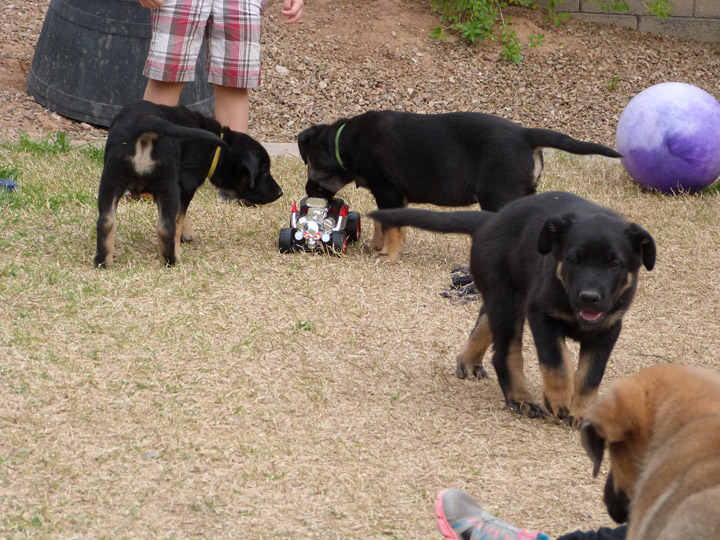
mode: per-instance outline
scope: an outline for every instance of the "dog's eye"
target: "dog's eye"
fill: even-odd
[[[612,269],[617,269],[621,267],[621,264],[619,260],[613,259],[608,262],[608,267]]]
[[[581,262],[581,260],[579,256],[578,255],[574,255],[569,258],[569,263],[575,266],[579,265]]]

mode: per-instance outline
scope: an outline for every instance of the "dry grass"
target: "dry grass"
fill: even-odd
[[[46,153],[0,147],[0,164],[11,164],[21,172],[21,191],[0,197],[0,538],[357,538],[438,539],[431,507],[436,492],[446,486],[465,489],[507,520],[554,534],[611,523],[601,503],[604,472],[594,481],[576,433],[551,421],[531,421],[506,412],[494,375],[483,383],[455,379],[454,359],[473,324],[479,304],[454,304],[436,294],[448,287],[450,268],[466,261],[469,239],[411,231],[400,264],[385,266],[353,246],[344,258],[278,253],[278,229],[286,224],[292,199],[302,196],[304,168],[297,158],[276,159],[273,168],[287,196],[270,206],[246,209],[220,202],[211,187],[202,187],[189,213],[199,240],[185,248],[179,267],[163,270],[156,259],[153,204],[124,202],[119,211],[117,266],[108,271],[93,270],[95,199],[101,164],[80,151]],[[720,204],[718,194],[670,198],[639,192],[614,161],[549,154],[543,188],[571,190],[616,209],[649,228],[659,246],[656,270],[641,273],[639,292],[613,356],[605,381],[663,361],[719,368]],[[368,193],[351,187],[341,194],[362,213],[374,208]],[[525,352],[532,389],[539,394],[539,375],[531,342],[526,335]]]

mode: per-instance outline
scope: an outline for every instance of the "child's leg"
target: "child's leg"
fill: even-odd
[[[178,104],[180,95],[186,82],[168,82],[151,79],[149,79],[146,88],[143,99],[157,104],[164,105],[173,106]]]
[[[221,125],[230,127],[232,130],[247,133],[249,120],[249,97],[247,88],[236,88],[214,84],[215,104],[215,118]]]
[[[561,536],[556,540],[626,540],[627,525],[615,528],[607,528],[603,527],[595,531],[589,531],[585,532],[579,531]]]
[[[212,0],[212,18],[207,31],[208,57],[208,81],[213,84],[215,93],[215,116],[218,121],[236,131],[248,132],[249,104],[248,88],[258,87],[260,83],[260,44],[262,16],[267,0]]]

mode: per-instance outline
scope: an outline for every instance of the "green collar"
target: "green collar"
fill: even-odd
[[[346,169],[343,162],[340,156],[339,147],[339,142],[340,134],[346,125],[347,124],[342,124],[336,133],[335,140],[335,156],[339,164],[343,170],[347,170]]]

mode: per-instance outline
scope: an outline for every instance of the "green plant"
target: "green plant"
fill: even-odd
[[[19,177],[19,169],[15,166],[4,166],[0,165],[0,178],[7,178],[15,180]]]
[[[502,55],[505,59],[518,63],[522,60],[520,53],[521,47],[514,30],[508,28],[509,18],[503,15],[502,8],[512,5],[527,7],[537,7],[536,0],[432,0],[432,9],[440,15],[441,25],[435,28],[431,35],[438,39],[446,39],[446,31],[457,32],[463,39],[471,43],[495,38],[494,27],[498,21],[502,27],[501,36],[503,47]]]
[[[616,74],[613,74],[607,86],[609,91],[615,91],[617,90],[618,84],[621,78],[619,74],[615,73]]]
[[[13,145],[17,149],[37,155],[48,155],[65,154],[69,152],[70,148],[70,139],[66,132],[61,131],[50,134],[41,139],[31,139],[27,134],[23,133],[20,136],[18,142]]]
[[[530,36],[530,40],[529,47],[531,48],[535,48],[544,44],[544,34],[539,34],[535,35],[535,34]]]
[[[506,26],[503,26],[502,33],[503,50],[501,54],[505,59],[518,64],[522,61],[521,50],[521,46],[514,30],[510,29]]]
[[[304,320],[298,319],[296,322],[296,328],[299,330],[308,331],[312,330],[313,326],[313,325],[312,321],[308,320]]]
[[[0,178],[23,179],[21,188],[11,193],[5,190],[0,190],[0,210],[22,210],[30,212],[62,212],[77,205],[92,207],[96,205],[97,189],[96,183],[102,166],[102,151],[89,146],[71,147],[69,138],[65,132],[49,133],[41,138],[31,138],[26,134],[21,134],[17,140],[0,142]],[[43,168],[42,182],[28,175],[28,170],[36,165]],[[89,180],[88,184],[78,182],[71,179],[72,175],[78,175]],[[1,163],[12,163],[12,166],[1,165]]]
[[[703,190],[702,193],[707,194],[720,194],[720,181],[716,181],[716,182],[712,184]]]
[[[84,155],[96,163],[102,165],[104,157],[104,148],[92,145],[84,145],[79,148],[80,153]]]
[[[433,0],[431,8],[440,15],[441,25],[434,29],[432,35],[437,38],[446,38],[445,30],[451,30],[459,33],[462,38],[472,43],[493,37],[493,27],[498,19],[499,13],[497,3],[493,1],[461,0]]]
[[[670,8],[674,6],[669,0],[641,0],[647,10],[648,14],[663,18],[669,17],[670,12]],[[592,0],[599,8],[606,11],[625,12],[629,11],[629,6],[626,0]],[[559,2],[553,2],[553,4],[557,4]],[[562,2],[565,0],[560,0],[558,1]],[[587,0],[582,0],[586,2]]]
[[[509,28],[509,17],[504,16],[502,9],[512,5],[516,6],[538,8],[537,0],[432,0],[431,7],[439,15],[441,24],[432,31],[431,35],[437,39],[447,39],[446,31],[456,32],[465,40],[471,43],[495,38],[494,27],[499,23],[501,27],[500,33],[503,46],[502,57],[517,64],[522,60],[521,47],[514,30]],[[668,0],[643,0],[649,14],[662,18],[669,16],[672,3]],[[625,12],[630,9],[626,0],[583,0],[584,2],[591,1],[606,11]],[[550,0],[548,7],[548,18],[556,25],[570,17],[568,13],[559,12],[555,9],[565,0]],[[543,35],[531,35],[529,46],[536,47],[543,43]]]
[[[555,9],[558,4],[563,4],[565,0],[550,0],[548,7],[548,19],[552,21],[555,26],[558,26],[561,22],[570,18],[570,14],[566,12],[559,12]]]

